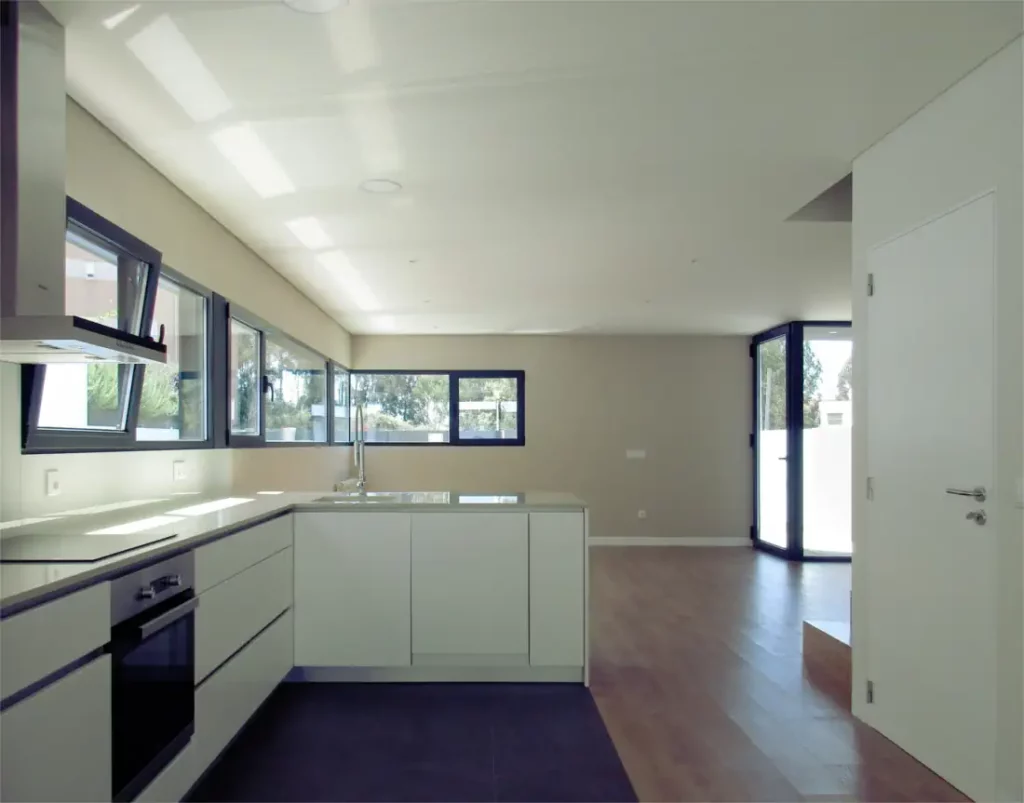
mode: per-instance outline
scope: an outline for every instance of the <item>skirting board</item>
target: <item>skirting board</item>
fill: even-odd
[[[463,667],[424,666],[367,668],[357,667],[297,667],[293,668],[285,678],[285,682],[309,682],[402,683],[436,682],[539,683],[584,683],[583,667],[489,667],[485,666]]]
[[[589,546],[668,546],[691,547],[751,547],[752,541],[747,537],[641,537],[591,536],[588,540]]]

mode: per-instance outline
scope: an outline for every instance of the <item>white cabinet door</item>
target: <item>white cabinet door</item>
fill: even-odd
[[[109,801],[112,795],[111,657],[104,655],[12,706],[0,715],[0,799],[7,801]]]
[[[488,655],[497,663],[525,663],[528,659],[528,514],[500,513],[425,513],[412,515],[412,602],[414,663],[488,663]]]
[[[295,528],[295,662],[297,666],[360,667],[409,666],[411,661],[410,570],[410,515],[401,513],[378,512],[298,513]]]
[[[530,544],[530,664],[536,666],[582,666],[584,662],[584,634],[585,564],[584,517],[582,512],[554,512],[550,513],[530,513]]]

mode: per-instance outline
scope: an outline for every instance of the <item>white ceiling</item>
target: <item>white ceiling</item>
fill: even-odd
[[[841,319],[850,316],[850,224],[785,222],[787,217],[848,172],[853,158],[1022,31],[1021,2],[395,2],[354,0],[326,15],[299,14],[278,1],[142,2],[72,2],[46,3],[68,28],[69,93],[324,309],[353,332],[457,333],[526,331],[750,333],[790,318]],[[236,156],[254,133],[281,169],[259,174],[262,198],[214,143]],[[320,222],[329,255],[320,261],[285,225],[309,216]],[[394,195],[370,195],[358,186],[374,177],[399,181],[405,189]]]

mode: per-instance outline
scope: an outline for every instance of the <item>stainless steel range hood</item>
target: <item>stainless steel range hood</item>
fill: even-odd
[[[65,229],[67,220],[65,175],[66,137],[65,40],[63,27],[35,0],[0,0],[0,361],[22,363],[87,362],[166,363],[166,346],[148,338],[66,313]]]

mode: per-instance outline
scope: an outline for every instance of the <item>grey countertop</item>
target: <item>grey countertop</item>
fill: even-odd
[[[132,551],[89,563],[0,563],[0,613],[4,617],[78,589],[245,528],[294,511],[314,511],[342,513],[348,511],[459,512],[528,512],[582,510],[587,504],[570,494],[553,492],[525,492],[502,494],[476,494],[453,491],[427,492],[376,492],[357,499],[353,495],[318,492],[261,492],[257,494],[236,493],[219,495],[185,494],[101,506],[1,524],[3,538],[25,535],[85,535],[102,538],[101,530],[153,518],[145,534],[174,536]]]

